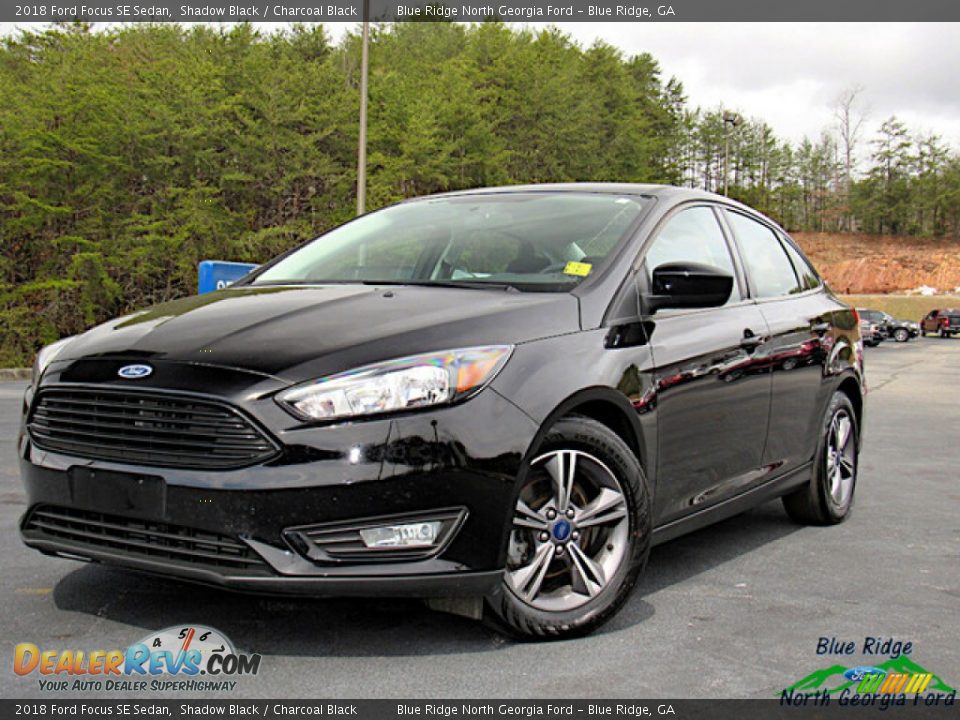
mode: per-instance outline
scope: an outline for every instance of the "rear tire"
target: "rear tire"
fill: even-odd
[[[484,619],[497,630],[522,640],[561,639],[589,634],[614,616],[625,602],[644,567],[649,554],[652,527],[649,490],[640,463],[625,442],[605,425],[584,416],[567,416],[551,427],[525,470],[514,515],[503,582],[486,600],[488,609]]]
[[[845,393],[837,391],[832,396],[821,427],[821,437],[811,478],[807,484],[783,498],[784,507],[791,519],[800,524],[821,525],[837,524],[844,521],[852,511],[858,467],[859,431],[855,412],[851,400]]]

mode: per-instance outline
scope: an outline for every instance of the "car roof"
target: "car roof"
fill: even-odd
[[[672,201],[699,200],[721,201],[730,205],[740,207],[753,213],[757,211],[727,197],[702,190],[662,184],[595,182],[577,182],[573,183],[552,183],[496,186],[459,190],[408,199],[406,202],[414,202],[418,200],[430,198],[487,194],[499,194],[540,192],[563,193],[597,193],[617,195],[639,195],[667,199]]]
[[[572,182],[566,183],[523,184],[465,189],[414,197],[399,201],[398,205],[437,198],[477,195],[524,193],[588,193],[618,195],[633,195],[653,198],[665,201],[662,213],[683,202],[707,201],[724,204],[760,219],[776,228],[788,238],[788,233],[774,220],[754,208],[722,195],[698,189],[664,184],[622,183],[606,182]]]

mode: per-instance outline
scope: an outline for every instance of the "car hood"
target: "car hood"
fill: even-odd
[[[239,287],[173,301],[97,326],[69,343],[57,361],[94,358],[193,363],[241,369],[295,382],[339,372],[374,362],[423,352],[493,344],[516,344],[579,330],[578,298],[566,293],[518,293],[492,289],[431,288],[414,286],[378,287],[359,285],[330,285],[305,287]]]

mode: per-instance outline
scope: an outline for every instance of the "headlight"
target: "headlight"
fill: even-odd
[[[308,420],[327,420],[363,416],[444,404],[466,398],[480,390],[494,378],[508,358],[513,346],[491,346],[453,350],[407,357],[367,366],[299,386],[279,396],[278,401],[297,416]]]
[[[38,352],[33,368],[31,385],[36,387],[37,383],[45,370],[57,356],[75,336],[69,336],[44,347]]]

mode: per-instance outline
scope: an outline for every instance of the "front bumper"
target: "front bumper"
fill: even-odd
[[[481,595],[494,590],[502,575],[517,475],[538,427],[524,414],[489,388],[462,405],[372,421],[275,431],[282,448],[280,456],[258,466],[226,471],[155,468],[76,458],[39,449],[25,433],[20,440],[20,462],[29,507],[20,524],[24,543],[42,552],[89,560],[244,591],[321,596],[380,595],[432,597]],[[317,560],[291,540],[289,529],[376,517],[429,513],[453,508],[464,515],[454,534],[434,554],[418,559]],[[101,477],[116,492],[97,492]]]
[[[276,595],[303,595],[315,597],[373,597],[377,596],[430,598],[437,597],[463,597],[485,595],[496,589],[502,575],[502,570],[447,573],[435,573],[427,575],[383,575],[317,576],[237,575],[157,560],[146,557],[94,548],[82,543],[74,543],[61,539],[53,539],[25,532],[23,536],[25,544],[46,554],[107,564],[152,574],[243,592]]]

